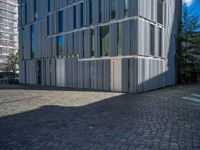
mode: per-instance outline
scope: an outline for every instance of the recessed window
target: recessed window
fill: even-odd
[[[109,26],[104,26],[100,27],[100,56],[108,56],[109,46]]]
[[[122,48],[123,50],[122,45],[122,40],[123,42],[122,35],[122,23],[118,23],[117,26],[117,45],[118,55],[122,55]]]
[[[72,20],[74,20],[73,22],[74,26],[73,24],[75,30],[77,28],[76,21],[76,6],[73,7],[74,15],[74,19]]]
[[[99,22],[101,22],[101,0],[99,0]]]
[[[111,0],[110,3],[111,1],[110,7],[111,5],[111,19],[115,19],[116,17],[116,0]]]
[[[92,23],[92,0],[89,0],[89,22],[91,26]]]
[[[84,14],[83,3],[81,3],[81,27],[85,26],[84,25]]]
[[[48,0],[48,12],[50,12],[51,8],[51,0]]]
[[[154,25],[150,25],[150,55],[154,56],[155,44],[154,45],[155,41],[155,29]]]
[[[163,7],[164,3],[163,0],[158,0],[157,7],[157,22],[161,24],[163,24]]]
[[[42,66],[41,68],[42,64],[41,66],[41,61],[37,61],[37,84],[39,84],[39,86],[42,82],[42,68],[41,70]]]
[[[91,56],[93,57],[95,53],[95,40],[94,31],[95,30],[91,29]]]
[[[37,13],[36,8],[37,4],[36,0],[34,0],[34,6],[33,4],[34,10],[34,20],[38,19],[37,18]]]
[[[57,39],[57,56],[63,56],[63,37],[62,36],[58,36]]]
[[[47,35],[49,35],[49,16],[47,16]]]
[[[25,24],[27,24],[27,3],[25,3],[25,15],[24,13],[25,17]]]
[[[158,35],[159,39],[159,56],[162,57],[162,30],[163,29],[159,28],[159,33],[158,31],[159,37]]]
[[[126,18],[128,15],[128,0],[124,0],[124,14]]]
[[[61,31],[62,33],[64,29],[63,26],[64,28],[63,23],[63,11],[59,11],[58,14],[58,30],[59,34]]]
[[[24,41],[25,31],[24,33],[24,28],[22,28],[22,34],[21,32],[22,36],[21,38],[22,40],[22,58],[26,58],[25,57],[24,44],[25,44]]]
[[[35,51],[35,29],[34,25],[31,25],[31,58],[34,59]]]

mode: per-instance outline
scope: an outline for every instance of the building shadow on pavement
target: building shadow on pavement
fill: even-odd
[[[157,98],[149,96],[134,96],[130,94],[125,94],[120,96],[114,97],[95,103],[84,106],[78,107],[46,106],[42,106],[37,109],[3,117],[0,118],[0,149],[30,149],[57,150],[61,149],[68,150],[86,150],[90,149],[94,150],[125,149],[134,149],[138,148],[147,149],[170,149],[175,148],[200,149],[200,109],[197,107],[176,99],[167,101],[165,98]]]

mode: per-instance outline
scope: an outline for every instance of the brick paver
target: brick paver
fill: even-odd
[[[168,88],[137,95],[129,94],[102,92],[75,91],[67,89],[59,89],[21,86],[0,86],[0,150],[18,149],[31,150],[29,149],[56,150],[145,150],[200,150],[200,102],[184,99],[181,97],[190,97],[196,95],[195,99],[200,99],[200,85],[194,85],[192,86],[177,86],[172,88]]]

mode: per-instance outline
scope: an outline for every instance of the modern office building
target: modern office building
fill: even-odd
[[[17,52],[18,50],[18,1],[16,0],[0,0],[0,75],[4,70],[5,65],[7,58],[7,57],[10,53]]]
[[[175,57],[176,51],[175,36],[180,16],[181,0],[21,0],[20,5],[20,82],[26,84],[37,84],[42,85],[64,87],[93,89],[111,91],[119,91],[136,93],[150,90],[175,84]]]

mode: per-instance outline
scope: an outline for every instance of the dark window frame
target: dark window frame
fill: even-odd
[[[91,57],[94,57],[95,53],[95,34],[94,29],[91,29]]]
[[[62,9],[60,12],[59,10],[57,15],[58,17],[58,24],[57,22],[58,28],[58,33],[60,33],[64,31],[64,14]]]
[[[50,16],[48,14],[47,19],[47,35],[51,34],[50,33],[50,31],[49,28],[50,30],[49,25],[50,22],[49,19]]]
[[[31,34],[31,38],[30,36],[31,42],[31,46],[30,44],[31,48],[30,49],[31,53],[29,54],[31,54],[31,58],[34,59],[35,55],[35,27],[33,23],[30,28]]]
[[[162,57],[162,53],[163,53],[162,49],[163,43],[163,39],[162,35],[163,37],[162,28],[159,28],[158,34],[159,34],[158,38],[159,36],[159,43],[158,41],[159,47],[158,45],[159,51],[159,56]]]
[[[164,19],[164,0],[157,0],[157,22],[163,25]]]
[[[150,55],[154,56],[155,54],[155,26],[151,24],[150,25]]]

